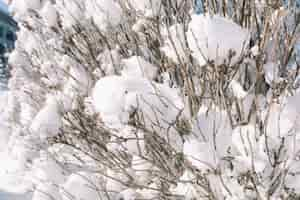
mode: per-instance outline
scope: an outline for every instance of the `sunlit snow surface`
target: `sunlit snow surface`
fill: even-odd
[[[30,194],[27,195],[25,194],[11,193],[3,191],[0,190],[0,199],[3,200],[28,200],[32,197],[31,196]]]
[[[13,169],[17,165],[17,161],[10,157],[8,157],[8,154],[2,149],[5,149],[5,142],[6,138],[5,133],[1,132],[0,133],[0,145],[1,143],[0,152],[0,200],[27,200],[31,199],[31,194],[30,192],[26,192],[27,187],[31,186],[21,181],[22,174],[18,173],[17,170]],[[1,121],[1,116],[2,110],[6,101],[6,97],[7,91],[0,91],[0,119]]]
[[[13,171],[13,166],[16,166],[16,161],[12,160],[14,159],[9,157],[8,156],[5,151],[3,153],[3,149],[5,149],[5,143],[6,145],[5,138],[6,138],[5,133],[1,132],[0,133],[0,146],[1,144],[0,151],[0,200],[28,200],[32,198],[32,196],[31,192],[25,192],[28,185],[21,181],[22,174],[18,173],[12,173],[8,171]],[[3,86],[1,84],[0,87],[0,119],[2,122],[1,118],[1,114],[4,106],[5,106],[7,91],[5,91]],[[3,11],[8,13],[8,8],[5,3],[1,0],[0,1],[0,9]]]

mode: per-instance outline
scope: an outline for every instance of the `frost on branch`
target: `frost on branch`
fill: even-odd
[[[288,5],[276,3],[264,4],[260,1],[206,1],[200,5],[203,13],[197,15],[194,1],[188,0],[165,1],[157,0],[130,0],[126,1],[108,0],[44,0],[40,1],[12,0],[10,6],[20,27],[16,48],[9,58],[12,76],[9,82],[9,90],[1,100],[0,114],[1,150],[0,157],[8,161],[0,170],[0,185],[4,182],[9,190],[20,192],[32,191],[31,196],[33,200],[78,200],[117,199],[121,200],[148,199],[237,199],[299,199],[299,125],[298,121],[299,111],[299,8],[291,1]],[[20,184],[25,187],[13,187]]]

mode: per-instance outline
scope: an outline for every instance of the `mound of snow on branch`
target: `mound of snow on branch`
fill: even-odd
[[[193,55],[198,61],[201,65],[205,65],[209,61],[213,61],[217,65],[224,63],[228,63],[232,65],[239,61],[242,56],[244,51],[248,44],[250,35],[248,30],[244,29],[230,20],[219,16],[199,15],[193,15],[189,27],[187,34],[188,43]]]

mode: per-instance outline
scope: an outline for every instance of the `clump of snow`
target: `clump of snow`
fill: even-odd
[[[229,123],[229,120],[225,111],[215,108],[208,112],[206,107],[201,108],[193,125],[192,135],[187,136],[184,145],[183,151],[184,153],[192,164],[200,169],[205,170],[211,170],[218,166],[223,158],[227,155],[227,151],[232,144],[231,140],[231,136],[232,130]]]
[[[110,50],[106,49],[105,51],[98,55],[97,60],[102,63],[102,69],[106,75],[113,75],[120,72],[120,66],[121,62],[119,53],[117,49]],[[99,78],[103,76],[102,71],[99,71],[99,69],[95,69],[94,73],[97,78]]]
[[[53,156],[47,155],[47,153],[41,153],[40,157],[36,158],[33,162],[32,172],[31,176],[35,178],[38,183],[42,183],[46,182],[54,184],[59,184],[64,183],[65,179],[65,170],[61,164],[60,165],[58,160],[54,160]]]
[[[251,51],[254,56],[258,56],[259,54],[259,47],[260,46],[256,45],[252,47],[251,50]]]
[[[83,66],[73,64],[71,67],[69,72],[70,76],[68,82],[65,87],[65,88],[67,94],[71,94],[71,96],[78,93],[85,94],[86,94],[91,86],[91,79],[88,73]]]
[[[210,170],[216,167],[224,156],[227,154],[228,149],[231,144],[231,132],[232,132],[226,112],[217,108],[215,110],[208,112],[204,111],[207,109],[203,108],[199,111],[196,121],[193,126],[193,134],[190,136],[188,136],[184,144],[184,153],[192,164],[203,170]]]
[[[299,183],[300,179],[300,177],[298,173],[300,165],[299,161],[292,161],[292,165],[291,163],[289,167],[288,168],[288,172],[285,181],[285,183],[288,188],[292,188],[296,190],[294,191],[299,191],[300,189]]]
[[[162,13],[163,11],[161,0],[130,0],[131,5],[138,11],[139,11],[143,12],[146,16],[151,17],[156,16]]]
[[[10,63],[15,66],[21,66],[27,63],[28,60],[21,55],[20,52],[16,51],[12,51],[14,52],[10,53],[9,58],[9,63]]]
[[[133,56],[127,59],[123,59],[122,61],[124,65],[122,72],[121,71],[122,75],[123,75],[135,77],[143,77],[151,79],[154,79],[157,74],[158,68],[152,64],[148,62],[143,58],[139,56]]]
[[[11,4],[9,6],[10,11],[11,11],[17,14],[16,15],[15,17],[17,18],[21,17],[26,14],[26,13],[29,9],[34,10],[35,10],[39,9],[41,5],[41,1],[39,0],[19,0],[17,1],[11,1]]]
[[[143,196],[134,190],[132,189],[128,189],[123,191],[119,194],[118,195],[116,199],[119,200],[123,199],[124,200],[132,200],[141,199],[142,197]]]
[[[108,76],[110,77],[105,77],[99,80],[96,84],[94,88],[93,95],[93,103],[95,107],[96,110],[100,113],[102,118],[104,122],[110,123],[121,122],[125,120],[126,120],[126,113],[124,113],[125,96],[126,90],[124,81],[121,77],[117,76]]]
[[[148,161],[142,158],[137,156],[133,156],[132,161],[132,168],[135,172],[136,177],[135,177],[137,182],[141,184],[145,184],[150,180],[151,176],[151,171],[153,171],[154,165]]]
[[[11,128],[5,123],[1,123],[0,126],[0,134],[1,132],[0,139],[0,151],[6,150],[5,149],[7,144],[10,138],[10,137],[9,133],[11,132]],[[4,120],[2,119],[1,118],[0,116],[0,119],[1,120]]]
[[[59,192],[58,186],[54,185],[50,183],[42,183],[38,185],[33,195],[32,200],[51,200],[55,199],[56,200],[60,200],[62,199]]]
[[[200,142],[199,140],[195,139],[189,139],[191,140],[187,140],[184,144],[184,153],[185,155],[192,164],[193,165],[202,170],[210,170],[214,169],[217,165],[217,161],[214,155],[214,151],[210,145],[208,144],[210,143]]]
[[[85,1],[85,4],[87,17],[91,17],[95,23],[101,30],[105,30],[109,26],[116,26],[122,22],[123,18],[122,10],[119,5],[115,2],[110,0],[92,0],[88,1]]]
[[[52,97],[49,97],[48,101],[46,104],[39,112],[35,117],[30,127],[30,130],[34,133],[39,135],[41,140],[45,140],[49,137],[57,135],[62,125],[60,110],[59,105],[56,99]]]
[[[248,30],[244,29],[230,20],[216,15],[214,16],[205,15],[201,14],[202,15],[193,15],[190,23],[189,24],[189,29],[187,33],[187,38],[189,46],[192,52],[193,57],[197,59],[200,65],[205,65],[209,61],[214,61],[215,65],[219,65],[225,62],[227,63],[230,61],[231,65],[236,63],[243,54],[245,48],[247,47],[249,38],[249,34]],[[234,56],[229,60],[230,54],[230,51],[234,52]]]
[[[194,186],[193,184],[187,182],[189,182],[196,178],[195,177],[191,172],[187,171],[185,171],[183,175],[180,178],[181,183],[179,183],[176,187],[172,187],[171,190],[174,194],[179,195],[183,197],[185,198],[183,199],[191,200],[197,198],[197,190]]]
[[[257,130],[252,125],[249,125],[245,126],[241,126],[234,129],[232,137],[233,143],[240,154],[247,157],[248,156],[252,156],[251,153],[253,153],[251,148],[252,148],[258,145],[256,143],[257,139]]]
[[[174,24],[176,25],[172,25],[169,29],[164,31],[166,35],[167,38],[165,46],[162,49],[165,54],[176,62],[179,63],[179,61],[183,61],[185,60],[187,56],[187,51],[186,53],[187,48],[186,46],[185,37],[184,26],[181,24]]]
[[[5,149],[7,144],[9,140],[10,135],[9,133],[11,132],[11,128],[7,122],[6,123],[6,118],[4,114],[5,114],[5,109],[8,104],[8,95],[9,95],[7,91],[0,91],[0,127],[0,152],[4,150]]]
[[[115,197],[116,195],[117,194],[121,192],[127,188],[123,183],[127,183],[129,181],[129,177],[126,174],[114,171],[115,170],[108,169],[107,171],[107,175],[105,187],[106,188],[109,190],[110,194],[110,196]]]
[[[247,95],[248,94],[243,88],[240,84],[240,83],[235,80],[232,80],[229,85],[232,90],[235,97],[239,99],[244,99]]]
[[[1,190],[6,191],[12,193],[19,194],[26,193],[32,186],[32,182],[25,180],[24,181],[25,169],[25,168],[22,161],[21,163],[16,157],[11,156],[7,151],[2,151],[4,152],[0,152],[0,157],[3,162],[2,163],[0,170],[0,175],[1,177],[0,182],[0,186]]]
[[[102,119],[109,124],[117,123],[122,124],[129,120],[129,114],[136,109],[141,111],[145,119],[145,121],[149,126],[155,122],[158,126],[166,128],[170,122],[173,122],[183,105],[182,104],[176,90],[170,88],[164,85],[153,83],[146,79],[142,78],[125,77],[115,76],[108,76],[99,80],[96,84],[93,94],[93,103],[96,109],[101,115]],[[169,105],[167,104],[173,101],[173,104]]]
[[[154,183],[149,184],[149,189],[147,188],[142,189],[137,191],[137,192],[141,194],[143,199],[155,199],[159,198],[159,187],[157,183],[153,182]]]
[[[145,27],[147,24],[147,20],[145,19],[138,19],[136,23],[132,26],[132,30],[138,33],[141,31],[144,31],[142,30],[146,28]]]
[[[148,79],[140,78],[113,76],[108,76],[101,79],[97,82],[93,92],[93,104],[97,112],[99,112],[102,120],[109,127],[119,129],[131,121],[130,117],[134,112],[138,117],[143,119],[143,125],[147,130],[159,132],[167,132],[167,134],[162,134],[161,136],[167,139],[168,143],[180,150],[182,147],[182,140],[176,130],[169,124],[173,124],[176,121],[179,114],[183,108],[183,104],[178,94],[176,89],[169,88],[167,85],[159,84],[149,81]]]
[[[58,20],[58,14],[56,9],[52,3],[48,1],[47,1],[43,7],[41,11],[41,14],[45,22],[48,26],[53,27],[57,26]]]
[[[71,199],[78,200],[89,200],[93,199],[104,198],[103,193],[101,197],[101,192],[98,192],[97,189],[100,185],[100,183],[98,177],[91,173],[85,172],[80,172],[72,174],[71,174],[63,186],[63,190],[61,188],[62,200],[67,200]]]
[[[137,130],[134,128],[127,126],[120,132],[120,136],[124,138],[127,138],[123,145],[128,153],[132,155],[136,155],[145,154],[146,150],[145,149],[144,134],[141,130]]]
[[[79,0],[80,1],[68,1],[58,0],[57,2],[56,0],[57,10],[58,10],[60,15],[61,15],[62,23],[65,28],[70,28],[76,24],[80,22],[80,20],[84,19],[84,14],[83,10],[84,6],[83,1]]]
[[[38,35],[33,33],[28,30],[24,30],[26,31],[18,32],[17,35],[18,39],[21,40],[26,40],[26,42],[27,43],[23,44],[22,48],[24,48],[29,55],[31,55],[36,51],[41,48],[41,39]],[[23,60],[26,59],[26,56],[22,55],[19,56],[24,58],[23,59]],[[18,45],[17,43],[16,45]],[[25,64],[24,62],[23,64]]]
[[[268,84],[271,85],[275,83],[277,83],[281,81],[283,79],[279,77],[279,66],[277,64],[270,62],[269,62],[265,64],[264,63],[263,67],[265,75],[265,79]]]
[[[264,137],[259,136],[259,134],[258,129],[251,124],[248,125],[236,127],[233,131],[232,136],[232,140],[233,148],[237,149],[236,156],[236,164],[237,170],[243,171],[244,172],[252,168],[254,168],[256,172],[261,172],[266,168],[269,163],[267,158],[266,151],[267,151],[264,146]],[[255,160],[254,164],[253,160]]]
[[[45,77],[46,78],[42,78],[43,82],[49,86],[51,86],[53,87],[61,84],[64,79],[64,73],[62,69],[53,65],[54,64],[50,62],[46,62],[40,65],[40,71]]]

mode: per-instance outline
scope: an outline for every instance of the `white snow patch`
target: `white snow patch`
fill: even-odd
[[[48,101],[46,104],[39,112],[35,117],[30,127],[30,130],[34,133],[40,136],[40,139],[44,140],[49,137],[57,135],[62,125],[61,117],[60,112],[59,105],[57,101],[54,97],[49,97]]]
[[[143,77],[151,79],[154,79],[157,74],[158,68],[152,64],[148,62],[143,58],[139,56],[133,56],[127,59],[123,59],[122,61],[124,65],[122,72],[121,71],[122,75],[123,75],[135,77]]]
[[[243,50],[247,47],[249,38],[249,34],[248,30],[244,29],[230,20],[217,15],[213,16],[203,15],[193,15],[191,21],[189,25],[189,29],[187,33],[187,38],[189,46],[192,51],[192,55],[199,61],[200,65],[205,65],[209,61],[214,61],[217,66],[225,62],[224,61],[228,62],[228,58],[230,51],[234,51],[235,54],[230,61],[230,64],[234,64],[238,61],[240,56],[243,54]]]

